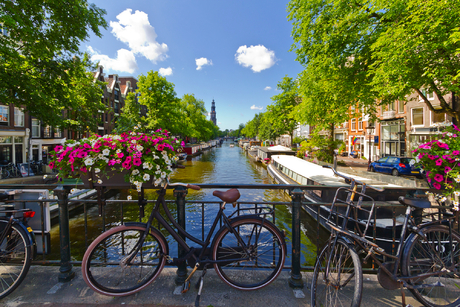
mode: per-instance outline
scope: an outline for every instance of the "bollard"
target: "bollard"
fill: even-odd
[[[61,282],[67,282],[71,280],[76,275],[70,262],[71,258],[70,247],[69,215],[68,212],[68,196],[70,192],[70,188],[61,186],[54,189],[54,194],[58,196],[59,212],[59,223],[60,239],[60,243],[61,265],[59,270],[60,272],[58,279]]]
[[[301,199],[303,193],[301,189],[296,188],[291,192],[292,204],[292,255],[292,263],[291,276],[289,279],[289,287],[296,289],[302,289],[304,286],[300,269],[301,268],[300,257],[300,248],[301,244],[300,237],[301,232],[300,227],[300,221]]]
[[[180,226],[185,230],[186,229],[185,206],[185,198],[188,192],[187,188],[182,186],[177,186],[174,190],[174,196],[176,197],[177,215],[177,221]],[[187,277],[187,263],[185,262],[178,264],[178,269],[176,272],[176,277],[175,281],[176,285],[180,285],[184,283]],[[184,257],[186,253],[180,244],[178,242],[178,257]],[[182,238],[185,242],[185,235],[179,234]]]

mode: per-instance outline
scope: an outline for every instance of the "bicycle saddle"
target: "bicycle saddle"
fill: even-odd
[[[238,190],[234,188],[226,191],[219,191],[217,190],[213,192],[213,195],[219,198],[223,201],[227,203],[232,203],[239,199],[240,198],[240,194]]]
[[[409,206],[422,209],[429,208],[431,207],[431,202],[425,199],[411,198],[406,198],[402,196],[401,195],[398,199],[401,204],[407,206]]]

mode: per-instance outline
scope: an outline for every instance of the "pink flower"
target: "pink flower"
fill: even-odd
[[[441,188],[441,185],[438,183],[434,183],[433,186],[435,188],[438,190],[442,189]]]
[[[140,166],[142,163],[141,159],[139,158],[134,158],[133,160],[133,164],[136,166]]]
[[[444,170],[444,171],[446,174],[450,172],[452,169],[448,166],[446,166]]]
[[[54,168],[55,164],[52,160],[49,164],[49,166],[52,170]]]
[[[460,151],[458,150],[454,150],[452,153],[452,155],[460,155]]]
[[[56,152],[60,152],[63,148],[63,146],[59,145],[54,148],[54,149]]]
[[[435,161],[436,165],[438,166],[442,165],[443,160],[441,159],[439,159]]]
[[[130,161],[125,160],[122,164],[122,167],[128,170],[130,169],[132,165],[131,165]]]
[[[434,176],[434,180],[438,182],[442,182],[444,178],[443,175],[439,174],[437,174]]]
[[[159,151],[163,151],[165,146],[166,145],[160,144],[158,144],[157,148]]]
[[[118,159],[119,158],[123,158],[124,154],[120,152],[120,153],[117,154]]]

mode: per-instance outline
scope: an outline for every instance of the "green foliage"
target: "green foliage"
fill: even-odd
[[[246,123],[245,127],[242,129],[241,133],[246,136],[250,138],[253,138],[259,135],[259,131],[261,116],[262,118],[262,113],[257,113],[259,114],[255,114],[254,118],[250,121]]]
[[[101,84],[93,81],[93,75],[88,72],[94,70],[94,65],[90,61],[88,55],[79,51],[80,43],[88,39],[91,31],[101,37],[100,27],[106,28],[107,24],[103,17],[105,11],[83,0],[71,0],[63,2],[59,0],[39,1],[0,1],[0,22],[6,30],[8,35],[0,35],[0,53],[2,60],[0,67],[0,101],[4,104],[11,104],[24,108],[26,112],[50,125],[74,129],[95,128],[97,124],[97,118],[92,116],[104,108],[100,100],[102,92]]]
[[[180,134],[186,136],[197,138],[199,140],[203,140],[205,141],[217,136],[218,127],[213,124],[211,120],[207,120],[206,116],[207,112],[204,105],[204,101],[196,98],[193,94],[185,94],[180,101]]]
[[[295,137],[292,142],[294,144],[299,144],[305,139],[300,137],[299,137]]]
[[[125,103],[121,111],[121,113],[117,120],[114,132],[118,134],[122,133],[136,130],[140,132],[146,132],[145,118],[141,117],[140,112],[140,104],[136,101],[136,97],[134,93],[128,93],[128,94],[125,100]]]
[[[330,123],[341,123],[349,106],[359,103],[360,107],[365,106],[368,114],[375,114],[375,104],[385,104],[399,100],[405,101],[410,93],[418,92],[432,111],[447,113],[459,119],[459,110],[453,110],[444,99],[444,94],[460,92],[460,85],[457,79],[460,69],[460,38],[458,25],[460,24],[460,1],[417,0],[393,1],[374,0],[370,1],[323,0],[291,0],[288,6],[289,18],[293,23],[292,35],[294,39],[293,49],[297,55],[297,60],[306,67],[300,77],[302,104],[296,111],[296,118],[314,124],[326,126]],[[442,110],[435,110],[419,89],[426,89],[437,94],[441,101]]]
[[[301,142],[300,144],[301,146],[299,152],[302,152],[302,157],[305,156],[305,152],[309,152],[309,157],[316,157],[318,160],[326,162],[331,163],[333,162],[333,158],[334,150],[344,142],[337,140],[331,139],[318,134],[319,133],[315,132],[311,134],[311,138]]]

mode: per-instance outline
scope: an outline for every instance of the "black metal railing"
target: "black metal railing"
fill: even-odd
[[[73,265],[79,265],[81,261],[75,261],[76,257],[72,253],[71,245],[72,229],[69,225],[69,207],[76,208],[78,203],[82,209],[84,219],[84,245],[83,250],[91,243],[88,235],[90,227],[98,227],[100,233],[106,230],[106,206],[110,204],[119,207],[118,221],[112,221],[110,227],[128,221],[125,215],[125,207],[139,204],[139,214],[137,218],[141,221],[144,217],[145,205],[154,202],[154,199],[144,200],[144,191],[138,193],[138,200],[131,200],[109,199],[106,188],[97,188],[92,199],[74,199],[69,197],[71,190],[76,187],[83,189],[83,186],[69,185],[0,185],[0,190],[19,189],[35,190],[46,189],[54,192],[58,199],[33,199],[9,200],[10,203],[22,203],[25,208],[31,202],[40,204],[41,217],[47,203],[54,203],[59,213],[59,259],[52,259],[44,252],[36,257],[34,264],[47,264],[60,265],[59,280],[64,281],[72,280],[74,273]],[[289,208],[291,216],[291,222],[286,231],[288,240],[290,244],[290,263],[286,264],[286,269],[290,269],[291,275],[289,283],[292,288],[303,288],[303,282],[301,272],[305,270],[313,270],[313,264],[301,263],[301,242],[303,236],[308,235],[318,247],[316,252],[318,253],[322,244],[318,233],[324,230],[320,216],[322,210],[331,204],[326,202],[313,202],[304,197],[307,191],[314,191],[324,193],[328,191],[335,191],[338,187],[312,186],[233,184],[197,184],[203,189],[222,189],[237,188],[241,190],[249,189],[284,190],[291,196],[291,202],[255,201],[238,202],[238,206],[246,206],[250,204],[258,206],[270,206],[275,208],[274,215],[270,217],[273,222],[277,222],[277,207],[282,206]],[[196,201],[187,200],[187,190],[181,186],[173,190],[174,199],[167,201],[170,205],[176,203],[176,220],[186,230],[186,204],[200,205],[201,217],[201,237],[205,237],[204,219],[207,207],[220,205],[218,201]],[[393,222],[389,229],[393,235],[391,245],[396,246],[397,213],[402,206],[396,203],[382,203],[378,206],[391,208],[392,214],[390,218]],[[302,229],[300,216],[306,212],[317,216],[314,227],[310,227],[313,233],[305,233]],[[404,194],[411,196],[416,192],[416,188],[387,188],[384,192],[388,199],[392,194],[397,195]],[[90,208],[97,206],[101,221],[95,225],[88,223],[88,213]],[[42,218],[41,228],[35,231],[42,236],[41,248],[43,252],[47,249],[45,237],[45,223]],[[181,280],[186,273],[185,264],[177,270],[177,280]],[[373,240],[377,239],[377,226],[378,216],[373,216],[374,224]],[[179,246],[176,253],[181,254]],[[147,216],[151,212],[145,212]],[[374,270],[371,266],[368,270]]]

